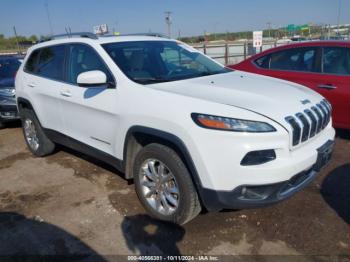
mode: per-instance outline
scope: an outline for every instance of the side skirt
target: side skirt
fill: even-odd
[[[123,161],[115,157],[100,150],[90,146],[70,137],[56,131],[49,129],[44,129],[44,131],[48,138],[54,142],[62,145],[82,153],[97,159],[106,163],[110,165],[119,171],[123,173],[125,172],[124,168]]]

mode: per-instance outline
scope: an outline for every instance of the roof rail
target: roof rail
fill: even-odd
[[[132,33],[130,34],[121,34],[117,35],[111,34],[105,35],[101,35],[101,37],[111,37],[116,36],[114,37],[123,36],[149,36],[165,38],[169,38],[169,37],[163,34],[159,33]]]
[[[74,36],[82,37],[83,38],[98,39],[98,36],[90,32],[83,32],[71,33],[69,32],[65,34],[54,35],[50,36],[39,41],[40,42],[44,42],[53,40],[57,39],[66,38],[70,38]]]

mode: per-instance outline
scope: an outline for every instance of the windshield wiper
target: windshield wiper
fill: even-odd
[[[197,75],[200,76],[207,76],[219,74],[230,72],[231,71],[211,71],[213,72],[206,71],[208,72],[203,72]]]
[[[143,78],[135,77],[137,78],[132,78],[134,81],[145,84],[156,83],[167,82],[172,81],[167,79],[162,78],[158,78],[148,77]]]

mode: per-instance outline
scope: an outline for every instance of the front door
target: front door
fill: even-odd
[[[117,90],[115,87],[111,89],[111,85],[103,87],[80,87],[77,83],[77,78],[80,73],[95,70],[99,70],[103,72],[107,75],[107,81],[113,84],[115,81],[112,75],[101,58],[91,46],[84,44],[71,44],[68,48],[66,79],[67,83],[62,86],[61,90],[63,118],[66,130],[66,135],[78,141],[93,147],[111,155],[115,155],[115,141],[117,136],[119,119],[118,115]]]

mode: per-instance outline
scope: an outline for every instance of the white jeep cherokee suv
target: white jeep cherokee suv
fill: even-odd
[[[126,178],[134,180],[137,194],[145,209],[156,218],[182,224],[193,218],[204,208],[210,211],[259,207],[286,199],[310,183],[322,167],[329,161],[333,148],[335,132],[331,123],[331,105],[320,95],[302,86],[284,81],[228,69],[182,42],[151,35],[135,35],[100,37],[87,33],[53,37],[30,48],[23,64],[17,74],[16,81],[17,103],[23,125],[24,136],[30,150],[35,156],[44,156],[53,152],[56,142],[102,160],[120,170]]]

